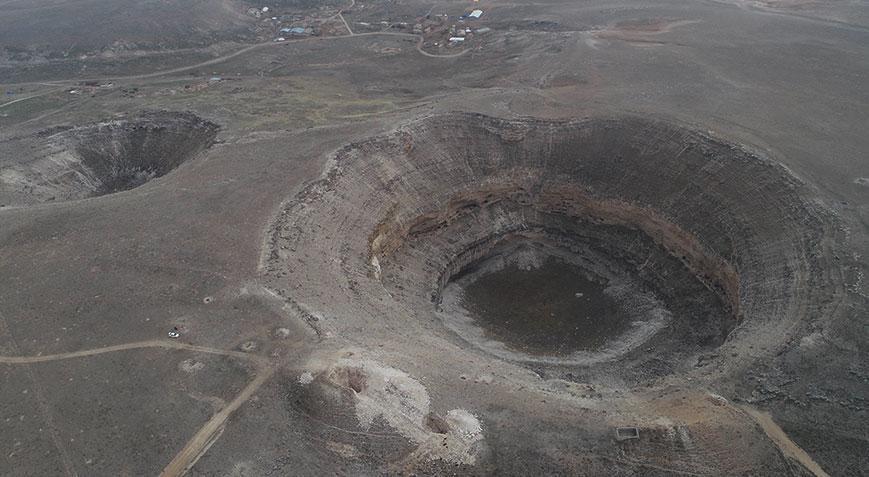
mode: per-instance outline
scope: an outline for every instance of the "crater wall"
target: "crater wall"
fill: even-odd
[[[486,336],[468,337],[444,315],[442,292],[452,278],[518,240],[567,257],[608,280],[625,278],[641,293],[654,293],[674,319],[630,347],[614,342],[604,353],[542,360],[549,363],[571,365],[622,361],[640,364],[655,356],[684,369],[709,352],[725,361],[738,361],[745,349],[774,349],[788,338],[788,332],[832,301],[834,276],[823,265],[830,257],[835,218],[813,199],[809,188],[782,166],[745,148],[663,121],[629,117],[558,121],[528,119],[508,120],[458,113],[419,119],[386,136],[351,145],[340,151],[325,178],[288,202],[271,235],[266,270],[280,281],[293,281],[292,296],[313,306],[326,323],[340,329],[364,319],[353,316],[403,315],[388,323],[421,321],[436,334],[439,325],[460,344],[509,360],[535,362],[541,359],[519,353],[502,353],[488,344]],[[315,275],[320,283],[332,283],[329,300],[318,299],[309,276]],[[296,259],[318,268],[315,273],[298,271]],[[731,353],[712,352],[725,344]]]
[[[60,127],[42,131],[34,137],[15,138],[0,142],[0,199],[7,205],[23,205],[42,202],[71,200],[104,195],[135,188],[157,177],[163,176],[212,145],[218,130],[218,126],[191,113],[162,111],[145,113],[132,118],[109,121],[77,127]]]

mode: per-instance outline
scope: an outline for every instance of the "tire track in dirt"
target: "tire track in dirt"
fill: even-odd
[[[44,397],[45,392],[41,384],[38,380],[30,365],[26,364],[24,369],[34,388],[34,397],[37,409],[43,420],[51,441],[57,449],[64,472],[65,476],[77,476],[70,455],[60,439],[59,434],[55,425],[51,409]],[[17,352],[19,348],[8,322],[4,316],[0,313],[0,336],[5,335],[9,337],[11,347],[13,351]]]

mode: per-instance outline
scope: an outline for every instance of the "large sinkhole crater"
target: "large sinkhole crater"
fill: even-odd
[[[153,179],[163,176],[212,145],[219,129],[217,125],[189,112],[147,111],[132,117],[72,127],[59,127],[42,131],[33,137],[15,138],[0,143],[0,152],[3,156],[0,165],[0,199],[16,204],[69,200],[100,196],[136,188]]]
[[[324,178],[287,203],[272,233],[268,270],[277,278],[295,283],[292,295],[331,318],[335,327],[352,327],[360,315],[375,317],[387,327],[413,321],[432,333],[449,335],[460,346],[509,360],[569,364],[612,362],[687,361],[733,341],[770,340],[775,343],[824,301],[812,296],[827,293],[810,285],[830,278],[819,272],[826,257],[824,237],[831,229],[831,215],[813,199],[807,187],[778,164],[744,148],[671,123],[634,117],[554,121],[531,119],[504,120],[475,114],[455,113],[424,118],[405,125],[391,134],[347,146],[336,155],[334,166]],[[326,278],[338,284],[325,301],[313,289]],[[298,272],[297,260],[319,267],[315,280]]]

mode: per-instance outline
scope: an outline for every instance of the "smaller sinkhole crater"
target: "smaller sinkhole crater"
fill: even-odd
[[[213,145],[219,129],[217,125],[190,112],[150,111],[131,117],[72,127],[59,127],[43,130],[36,135],[0,141],[0,203],[19,205],[80,199],[111,194],[136,188],[150,181],[167,174]]]

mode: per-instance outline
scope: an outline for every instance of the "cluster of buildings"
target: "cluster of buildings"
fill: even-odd
[[[471,38],[475,34],[483,34],[489,32],[490,28],[484,27],[472,29],[465,23],[481,18],[484,12],[480,9],[475,9],[453,18],[458,22],[448,27],[450,18],[447,14],[435,15],[427,15],[423,18],[418,18],[416,23],[411,26],[405,22],[393,23],[385,21],[380,22],[382,27],[400,30],[411,30],[414,34],[423,35],[427,37],[438,36],[449,46],[456,46]],[[279,27],[273,41],[282,42],[292,37],[308,36],[321,34],[318,28],[309,26],[301,16],[292,17],[283,15],[279,16],[266,17],[266,22],[270,17],[275,28]],[[247,13],[257,18],[261,18],[270,12],[269,6],[260,8],[250,8]],[[372,27],[370,23],[356,22],[363,27]],[[290,26],[283,26],[289,22]],[[439,42],[433,44],[438,47]]]
[[[318,28],[307,25],[309,18],[300,16],[283,15],[267,17],[270,11],[270,7],[263,7],[261,8],[249,8],[246,13],[256,18],[264,18],[265,21],[271,20],[273,27],[280,27],[274,40],[276,42],[285,41],[288,37],[317,35],[320,33]],[[287,23],[297,23],[293,26],[281,26]],[[302,22],[302,26],[297,25]]]
[[[456,46],[463,43],[468,39],[472,38],[476,34],[483,34],[492,30],[487,27],[475,28],[471,28],[466,22],[478,19],[484,14],[479,8],[456,17],[457,23],[449,25],[449,16],[445,14],[441,14],[418,19],[418,23],[413,26],[413,33],[423,35],[430,38],[439,36],[445,40],[443,43],[449,46]],[[439,46],[441,42],[434,42],[433,46]]]
[[[463,42],[474,34],[483,34],[489,32],[491,28],[485,27],[474,30],[469,27],[452,25],[449,31],[449,44],[454,46]],[[476,9],[471,12],[465,14],[459,17],[460,24],[466,20],[480,19],[484,11]]]

